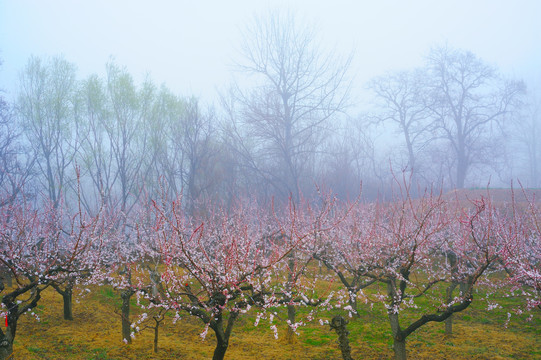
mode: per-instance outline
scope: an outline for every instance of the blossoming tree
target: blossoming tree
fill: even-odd
[[[107,232],[107,224],[101,214],[91,217],[83,213],[80,209],[73,214],[68,214],[60,207],[45,201],[39,207],[27,202],[22,196],[0,209],[0,263],[8,269],[14,282],[13,286],[7,288],[2,281],[0,287],[2,307],[0,314],[6,320],[6,330],[0,330],[0,359],[7,359],[11,357],[19,318],[36,307],[41,298],[41,293],[49,286],[61,284],[69,277],[74,276],[93,266],[96,260],[94,250],[99,246],[101,239]]]
[[[396,359],[406,359],[406,338],[415,331],[429,322],[440,322],[446,320],[454,313],[467,309],[473,298],[473,288],[492,272],[497,271],[498,260],[503,253],[505,241],[500,232],[505,227],[506,219],[492,204],[489,198],[475,199],[467,206],[430,192],[419,198],[413,200],[407,187],[400,187],[398,194],[391,202],[372,204],[359,204],[356,210],[352,211],[347,223],[336,229],[319,255],[328,267],[336,273],[346,287],[350,298],[357,297],[356,291],[367,301],[384,304],[387,312],[394,342],[393,347]],[[400,322],[401,314],[414,309],[419,317],[405,326]],[[459,293],[453,292],[459,283]],[[371,290],[363,291],[363,287]]]
[[[209,328],[215,333],[217,344],[212,359],[223,359],[225,355],[236,319],[253,307],[261,309],[258,318],[264,317],[266,309],[280,304],[281,295],[275,293],[276,283],[284,279],[276,277],[275,266],[286,259],[294,249],[314,237],[314,228],[298,224],[300,210],[292,208],[280,215],[275,212],[265,212],[253,202],[239,201],[230,209],[208,206],[206,212],[196,218],[189,217],[183,212],[180,201],[154,203],[154,214],[150,217],[156,220],[150,233],[155,247],[159,253],[164,265],[157,292],[151,295],[146,290],[143,294],[152,308],[159,307],[177,312],[177,319],[183,312],[198,318],[205,324],[201,337],[205,337]],[[287,279],[279,288],[287,289],[291,284]],[[277,331],[276,326],[271,323],[271,329]]]

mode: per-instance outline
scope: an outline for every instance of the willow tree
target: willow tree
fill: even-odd
[[[78,142],[75,135],[74,127],[76,123],[74,115],[76,83],[76,67],[61,57],[44,60],[38,57],[31,57],[20,76],[20,90],[17,104],[18,114],[22,126],[23,132],[37,159],[36,164],[41,184],[48,197],[57,208],[63,196],[67,184],[74,179],[74,173],[70,172],[78,147]]]
[[[145,177],[146,170],[144,166],[149,147],[149,125],[152,114],[152,105],[155,98],[155,86],[148,80],[138,87],[132,77],[125,68],[120,67],[111,61],[106,67],[107,72],[106,79],[106,93],[110,116],[104,119],[103,125],[114,166],[113,184],[114,192],[119,202],[118,206],[121,212],[128,214],[142,193],[142,182]]]

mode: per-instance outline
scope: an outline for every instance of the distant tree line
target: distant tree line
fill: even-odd
[[[152,197],[165,192],[172,198],[182,192],[187,210],[193,212],[199,204],[211,199],[229,203],[237,195],[249,195],[268,200],[286,201],[290,197],[296,202],[313,194],[319,186],[332,189],[341,198],[355,198],[363,181],[365,195],[374,197],[385,190],[392,181],[392,172],[406,171],[419,188],[434,185],[449,189],[487,185],[491,178],[504,183],[519,176],[527,187],[541,186],[539,137],[541,130],[539,93],[526,94],[524,82],[505,79],[492,67],[470,52],[443,46],[434,47],[426,57],[425,65],[416,69],[387,73],[366,84],[372,95],[373,108],[353,117],[346,112],[356,96],[350,92],[349,66],[354,57],[341,58],[320,48],[313,28],[299,26],[292,14],[274,14],[256,19],[248,26],[240,48],[243,58],[237,63],[238,77],[216,106],[202,106],[196,97],[176,95],[164,85],[158,86],[148,78],[138,85],[127,70],[113,61],[107,62],[105,76],[92,75],[85,79],[78,79],[76,66],[61,57],[45,58],[31,57],[20,73],[19,91],[12,105],[1,99],[0,168],[0,185],[4,190],[15,184],[26,184],[27,192],[45,194],[54,204],[74,198],[77,176],[81,185],[81,203],[89,210],[102,202],[127,214],[144,195]]]

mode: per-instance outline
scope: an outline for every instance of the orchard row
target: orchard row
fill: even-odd
[[[213,359],[224,359],[237,318],[250,311],[256,314],[255,327],[263,318],[278,337],[277,307],[287,309],[287,337],[294,337],[298,328],[312,321],[324,323],[330,320],[320,316],[322,310],[342,308],[344,315],[355,315],[358,307],[382,302],[387,310],[396,359],[406,359],[406,338],[428,322],[447,322],[446,331],[452,331],[452,315],[466,309],[474,300],[475,290],[480,287],[521,295],[522,306],[508,311],[538,313],[541,302],[541,209],[525,191],[517,191],[527,201],[493,202],[490,192],[467,201],[451,196],[427,192],[413,199],[407,186],[398,186],[393,201],[343,203],[328,195],[322,195],[316,201],[264,206],[251,199],[237,199],[228,208],[208,203],[189,215],[183,211],[181,198],[170,202],[166,196],[144,201],[127,216],[103,206],[94,214],[86,213],[81,206],[74,212],[54,202],[36,208],[21,196],[12,196],[0,210],[1,316],[6,318],[6,327],[0,330],[0,359],[8,359],[12,353],[19,318],[37,306],[45,289],[52,286],[64,297],[64,318],[72,319],[71,298],[75,286],[108,285],[120,291],[122,299],[122,338],[129,344],[140,328],[151,326],[156,329],[155,350],[160,323],[181,317],[192,316],[201,320],[201,337],[211,330],[217,336]],[[351,358],[346,332],[340,333],[341,319],[333,319],[332,324],[340,334],[342,354],[345,360]],[[412,308],[421,309],[422,315],[408,324],[401,317]],[[140,316],[130,316],[130,300],[135,297],[142,310]],[[326,267],[328,271],[319,271],[317,264]],[[498,305],[489,300],[489,307]],[[342,286],[328,286],[334,282]]]

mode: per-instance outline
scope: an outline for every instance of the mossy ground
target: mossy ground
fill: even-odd
[[[40,322],[31,316],[23,316],[19,323],[15,346],[15,359],[211,359],[215,344],[211,329],[203,342],[199,335],[203,329],[203,324],[197,319],[186,316],[173,325],[171,316],[160,325],[159,350],[158,355],[153,352],[153,331],[149,329],[140,332],[129,346],[121,342],[120,297],[114,290],[103,287],[81,296],[74,295],[74,321],[62,320],[62,298],[50,288],[45,291],[36,312],[40,318]],[[536,310],[532,321],[525,321],[527,315],[513,316],[509,324],[505,327],[508,309],[504,308],[487,312],[485,304],[475,300],[471,307],[455,316],[454,336],[445,337],[443,323],[431,323],[419,329],[408,338],[407,346],[409,359],[541,359],[541,326],[540,311]],[[240,317],[233,331],[226,359],[342,359],[336,343],[337,335],[326,326],[321,326],[316,320],[299,329],[300,334],[291,345],[285,341],[285,324],[278,321],[279,339],[275,340],[267,320],[261,320],[259,327],[254,327],[255,312],[250,312]],[[390,331],[383,307],[375,305],[371,311],[367,305],[359,304],[360,316],[350,320],[348,326],[353,357],[357,359],[389,359],[393,357]],[[329,319],[339,311],[321,312],[318,317]],[[512,306],[519,299],[502,298],[502,304]],[[417,314],[413,313],[403,318],[404,323],[415,318]]]

